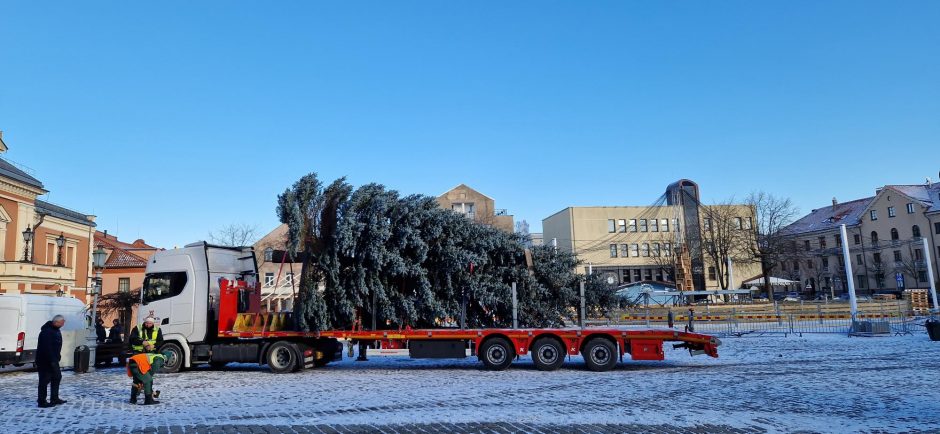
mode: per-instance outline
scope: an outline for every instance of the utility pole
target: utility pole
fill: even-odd
[[[734,280],[733,269],[732,260],[730,256],[727,258],[728,280],[728,289],[735,289],[734,286]]]
[[[517,293],[517,286],[516,282],[512,282],[511,286],[512,300],[512,326],[513,330],[518,328],[518,316]]]
[[[924,259],[926,264],[932,301],[934,308],[934,312],[940,311],[940,306],[938,303],[936,287],[931,260],[931,250],[926,237],[922,237],[923,248],[924,252]]]
[[[857,314],[857,301],[853,276],[852,265],[847,239],[847,232],[845,224],[840,224],[840,231],[842,242],[843,261],[846,269],[846,285],[848,290],[853,331],[855,327],[855,322]]]
[[[579,319],[581,329],[585,327],[585,314],[586,310],[585,305],[585,282],[582,280],[580,283],[580,314]]]

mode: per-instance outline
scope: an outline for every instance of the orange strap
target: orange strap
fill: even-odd
[[[151,367],[148,355],[145,353],[140,353],[131,357],[128,362],[127,371],[128,376],[132,378],[132,374],[130,368],[130,360],[136,363],[141,374],[146,374],[150,371]]]

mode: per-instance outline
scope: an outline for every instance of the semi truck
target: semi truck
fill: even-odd
[[[274,373],[286,373],[323,366],[342,358],[344,343],[366,345],[380,353],[406,354],[413,358],[454,358],[477,357],[487,370],[505,370],[520,356],[530,356],[538,370],[552,371],[561,367],[567,356],[582,355],[587,368],[593,371],[609,371],[626,357],[636,360],[664,360],[663,346],[668,342],[691,353],[718,357],[719,339],[707,335],[670,329],[632,329],[613,327],[523,328],[491,328],[475,329],[457,328],[370,330],[364,329],[308,331],[298,330],[291,312],[268,312],[263,308],[255,255],[252,247],[225,247],[199,242],[180,248],[158,252],[148,261],[143,287],[139,318],[152,316],[163,330],[164,342],[160,350],[170,354],[163,370],[173,372],[201,365],[220,367],[232,362],[266,365]]]

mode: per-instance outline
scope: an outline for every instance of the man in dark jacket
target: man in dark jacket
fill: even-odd
[[[105,342],[107,333],[105,328],[103,319],[98,318],[95,326],[97,342],[101,343]]]
[[[109,330],[108,339],[109,342],[123,342],[122,333],[123,335],[123,329],[121,325],[120,320],[114,319],[111,329]]]
[[[35,362],[39,376],[38,401],[39,407],[45,408],[67,403],[59,397],[59,387],[62,376],[59,364],[61,356],[62,342],[61,328],[65,323],[65,318],[57,314],[53,319],[42,326],[38,338]],[[51,385],[51,400],[47,402],[47,388]]]

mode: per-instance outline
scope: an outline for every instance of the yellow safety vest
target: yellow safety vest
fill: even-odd
[[[138,336],[142,341],[140,345],[133,345],[132,349],[137,352],[143,352],[143,342],[149,342],[153,345],[155,350],[157,339],[159,332],[159,326],[155,325],[150,334],[149,339],[146,335],[145,329],[142,325],[137,328],[138,332]]]

